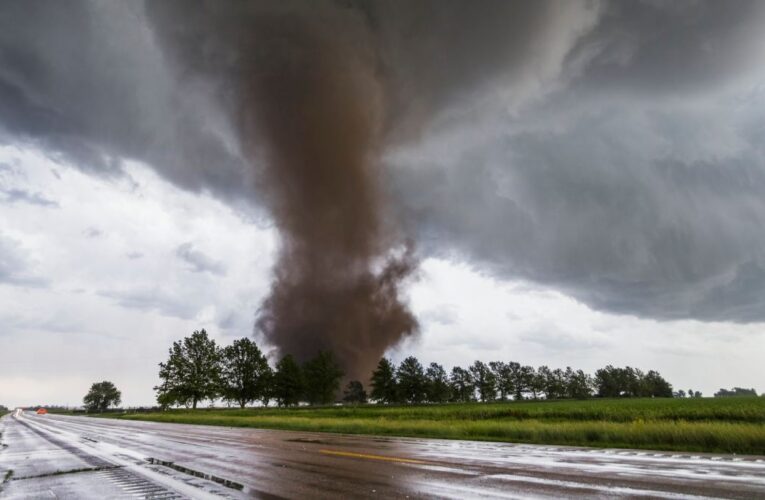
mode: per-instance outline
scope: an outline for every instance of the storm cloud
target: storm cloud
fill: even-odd
[[[463,260],[496,277],[528,280],[556,288],[600,310],[661,319],[685,318],[739,322],[765,321],[765,118],[765,71],[759,61],[765,45],[761,3],[670,2],[285,2],[279,13],[337,31],[338,49],[362,57],[379,103],[373,150],[379,155],[383,219],[397,222],[397,238],[412,238],[421,254]],[[246,144],[243,138],[241,73],[246,61],[258,60],[240,45],[242,33],[268,33],[261,22],[274,12],[273,3],[209,2],[197,10],[176,2],[67,2],[12,2],[0,8],[0,141],[25,141],[98,175],[121,175],[122,160],[141,160],[184,189],[207,191],[232,204],[268,207],[268,193],[259,182],[266,156],[259,144]]]

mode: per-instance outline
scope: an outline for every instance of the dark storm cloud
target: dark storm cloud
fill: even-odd
[[[526,2],[324,2],[248,3],[208,2],[193,10],[182,2],[150,2],[147,11],[133,2],[8,2],[0,11],[0,138],[31,142],[90,171],[118,175],[123,158],[142,159],[183,188],[209,191],[226,200],[238,200],[256,193],[272,210],[279,191],[257,189],[268,154],[260,142],[248,143],[241,132],[248,119],[263,130],[257,74],[263,44],[240,45],[253,36],[266,36],[266,43],[291,43],[280,25],[262,19],[293,19],[296,32],[307,25],[318,54],[327,47],[346,55],[372,83],[368,90],[349,86],[351,98],[367,97],[372,110],[371,157],[393,151],[380,175],[380,220],[400,218],[423,254],[471,260],[499,276],[524,279],[556,287],[599,309],[658,318],[689,318],[746,322],[765,320],[765,192],[765,134],[763,78],[763,6],[757,2]],[[249,82],[255,103],[242,97],[242,81]]]
[[[140,160],[156,166],[162,174],[185,188],[222,193],[229,199],[245,196],[249,189],[240,177],[245,170],[230,137],[226,137],[226,125],[217,122],[219,115],[205,100],[204,89],[185,85],[171,75],[144,19],[142,3],[129,1],[101,2],[78,0],[64,3],[46,0],[8,1],[0,7],[0,140],[28,142],[44,149],[52,157],[64,160],[84,170],[102,175],[120,175],[124,158]]]
[[[763,21],[761,4],[739,4],[722,15],[714,5],[703,3],[678,11],[670,5],[612,4],[597,28],[570,53],[563,76],[569,85],[513,115],[490,122],[497,127],[479,142],[434,166],[416,155],[401,161],[404,166],[396,180],[399,198],[431,252],[450,255],[456,248],[463,258],[481,262],[500,276],[523,278],[557,287],[601,310],[666,319],[687,318],[738,322],[765,321],[765,232],[765,168],[763,144],[765,124],[758,110],[765,106],[764,73],[756,62],[765,38],[751,29]],[[676,32],[684,33],[689,43],[676,42]],[[627,44],[619,58],[615,56],[620,42]]]

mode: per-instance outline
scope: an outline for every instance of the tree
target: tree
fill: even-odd
[[[757,396],[757,392],[754,388],[748,389],[743,388],[739,387],[735,387],[731,390],[721,389],[713,395],[716,397],[721,397],[744,396]]]
[[[595,383],[597,390],[597,395],[600,397],[612,398],[621,396],[624,388],[623,378],[621,369],[616,368],[611,365],[607,365],[607,366],[595,372]]]
[[[276,367],[273,384],[273,393],[272,395],[280,406],[292,406],[298,404],[304,392],[304,387],[303,376],[300,367],[292,356],[288,354],[281,359]]]
[[[547,397],[545,390],[549,369],[548,367],[543,365],[536,370],[530,380],[528,389],[532,394],[532,399],[538,399],[543,394]]]
[[[419,361],[414,356],[410,356],[403,360],[398,369],[396,375],[398,383],[399,394],[404,401],[411,403],[419,403],[423,401],[425,397],[426,380],[423,368]]]
[[[121,402],[121,393],[111,381],[103,381],[92,384],[89,391],[83,399],[83,402],[88,412],[103,412],[111,406],[118,406]]]
[[[666,397],[670,398],[673,397],[673,392],[672,385],[663,378],[657,371],[649,370],[649,372],[643,377],[642,384],[644,388],[643,397]],[[690,392],[688,396],[694,397],[695,393]]]
[[[452,398],[453,400],[459,402],[467,402],[474,401],[475,397],[475,386],[473,378],[469,371],[458,366],[454,366],[451,372],[450,379]]]
[[[193,332],[191,336],[175,342],[169,351],[168,362],[159,364],[160,368],[159,376],[162,383],[153,389],[158,392],[157,401],[164,407],[180,404],[189,405],[196,409],[198,402],[207,399],[215,399],[219,394],[221,375],[221,353],[214,340],[210,339],[206,331],[202,330]]]
[[[514,387],[513,382],[508,364],[500,361],[495,361],[488,363],[494,375],[501,400],[505,401],[508,395],[512,394],[514,391]]]
[[[222,378],[221,394],[226,401],[235,401],[242,409],[249,403],[261,398],[263,393],[266,389],[265,383],[269,381],[268,376],[270,368],[265,357],[255,343],[247,338],[234,340],[231,346],[226,346],[222,352]]]
[[[543,387],[547,399],[562,399],[566,397],[566,386],[565,373],[560,369],[550,370],[547,366],[542,366],[535,377],[539,379]]]
[[[260,377],[261,383],[261,388],[259,394],[259,398],[263,406],[268,406],[269,402],[274,396],[274,372],[267,363]]]
[[[395,374],[395,369],[392,363],[386,358],[382,358],[379,362],[371,377],[371,388],[372,386],[371,398],[380,403],[392,403],[398,401],[397,392],[397,382]]]
[[[367,401],[367,394],[363,387],[362,383],[358,380],[354,380],[349,382],[344,391],[343,401],[353,404],[366,403]]]
[[[433,403],[442,403],[448,401],[450,396],[450,387],[447,375],[442,365],[432,362],[427,369],[425,373],[426,381],[426,400]]]
[[[475,386],[478,392],[481,402],[493,401],[496,396],[496,379],[494,374],[486,364],[480,361],[476,360],[469,369],[474,381]]]
[[[566,397],[576,399],[586,399],[591,397],[593,384],[592,377],[580,369],[575,371],[570,367],[567,367],[565,374],[566,393]]]
[[[310,404],[329,404],[335,401],[335,396],[340,387],[340,380],[344,374],[338,363],[335,360],[331,352],[327,351],[320,351],[316,357],[305,363],[303,369],[305,394],[306,398]]]
[[[527,366],[522,366],[516,362],[508,362],[507,368],[514,392],[514,400],[522,400],[524,392],[526,392],[533,381],[534,373],[533,367]]]

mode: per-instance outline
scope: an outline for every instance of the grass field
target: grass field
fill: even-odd
[[[171,410],[166,412],[104,416],[128,419],[180,423],[379,435],[481,440],[550,444],[657,449],[679,451],[706,451],[765,455],[765,398],[744,397],[740,398],[690,399],[640,399],[490,403],[404,406],[371,406],[280,409],[272,408],[238,410],[232,409]]]

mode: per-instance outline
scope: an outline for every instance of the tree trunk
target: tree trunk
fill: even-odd
[[[197,399],[196,395],[193,399],[192,408],[195,409],[197,408]]]

